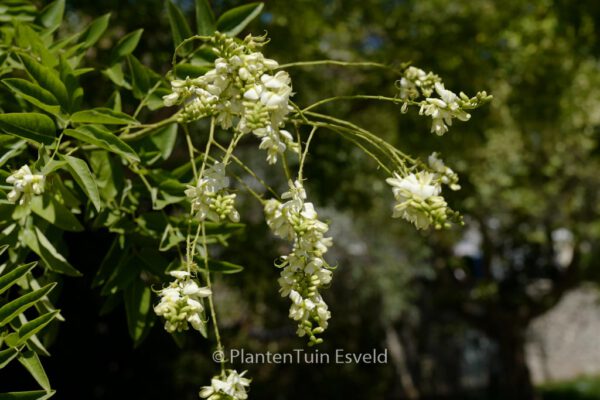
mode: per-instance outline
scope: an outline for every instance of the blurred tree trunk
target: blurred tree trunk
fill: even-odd
[[[410,400],[416,400],[420,398],[420,395],[411,375],[408,365],[405,352],[399,336],[395,329],[389,325],[386,328],[386,346],[390,353],[391,358],[394,364],[400,379],[401,388],[404,393],[406,398]]]
[[[490,333],[498,346],[498,363],[497,376],[491,386],[495,398],[501,399],[522,400],[532,400],[536,398],[526,357],[525,350],[525,340],[524,333],[526,330],[516,324],[514,327],[506,326],[501,329]]]

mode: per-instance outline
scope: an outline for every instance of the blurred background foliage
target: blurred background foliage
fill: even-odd
[[[306,172],[309,194],[326,212],[336,244],[330,260],[339,265],[331,290],[325,295],[334,316],[320,352],[332,352],[338,348],[356,352],[388,348],[389,362],[384,365],[246,365],[253,380],[252,399],[375,399],[430,398],[533,399],[535,395],[524,351],[527,328],[531,320],[551,309],[567,291],[586,281],[598,282],[600,163],[598,141],[600,118],[600,5],[597,1],[553,0],[271,0],[247,30],[256,34],[267,31],[271,39],[265,54],[281,62],[330,58],[349,61],[368,60],[396,64],[407,62],[440,75],[450,90],[462,89],[469,95],[484,89],[495,96],[491,105],[476,112],[469,124],[456,124],[443,140],[429,133],[427,122],[394,106],[355,101],[326,104],[328,112],[369,128],[402,149],[426,157],[432,149],[440,152],[448,164],[460,174],[462,189],[448,198],[451,206],[465,214],[465,225],[444,232],[420,233],[404,222],[390,220],[391,195],[375,165],[337,136],[324,132],[315,138]],[[209,345],[198,335],[186,335],[182,350],[159,328],[136,350],[128,337],[123,310],[99,316],[103,300],[90,287],[91,277],[109,247],[108,236],[102,231],[68,238],[78,251],[70,256],[72,264],[84,272],[86,278],[68,278],[58,304],[67,318],[50,349],[55,356],[45,363],[53,385],[64,399],[195,398],[198,382],[208,381],[213,369]],[[227,346],[254,352],[285,352],[303,346],[287,316],[287,304],[277,295],[277,270],[271,266],[281,247],[260,222],[260,210],[250,201],[239,211],[247,217],[247,229],[232,240],[223,257],[246,267],[245,273],[218,278],[217,302]],[[166,73],[173,48],[163,0],[67,1],[67,23],[60,29],[72,33],[100,14],[111,12],[111,27],[90,59],[102,60],[122,34],[144,27],[144,35],[135,53],[142,62]],[[376,71],[322,66],[291,70],[296,103],[307,105],[318,99],[344,93],[395,93],[393,75]],[[545,386],[537,392],[547,398],[600,398],[592,383],[584,393],[563,385]],[[102,85],[91,80],[83,84],[96,88],[98,105],[111,96]],[[213,1],[216,14],[243,1]],[[193,1],[181,0],[177,2],[193,19]],[[82,348],[93,355],[81,359]],[[255,165],[242,150],[240,157]]]

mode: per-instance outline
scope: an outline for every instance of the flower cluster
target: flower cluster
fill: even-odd
[[[446,166],[442,159],[439,158],[437,152],[433,152],[428,158],[428,164],[431,169],[435,172],[437,180],[444,184],[448,185],[450,189],[455,191],[460,190],[461,187],[458,183],[458,176],[450,167]]]
[[[45,176],[40,174],[33,174],[29,166],[24,165],[6,179],[6,182],[13,185],[12,190],[7,195],[8,202],[15,203],[17,202],[21,205],[28,204],[33,196],[42,194],[44,190],[45,180]]]
[[[205,322],[203,318],[204,308],[202,304],[202,299],[211,295],[210,289],[206,287],[200,287],[196,281],[192,279],[190,273],[186,271],[171,271],[170,275],[177,278],[165,288],[161,289],[158,293],[160,297],[160,303],[154,309],[156,314],[165,318],[165,328],[169,333],[184,331],[189,329],[188,323],[192,325],[193,329],[200,331],[205,330]]]
[[[191,203],[191,211],[199,221],[209,220],[215,222],[223,221],[227,218],[233,222],[239,222],[240,217],[238,212],[235,208],[235,194],[229,194],[226,189],[229,185],[229,179],[225,174],[225,165],[216,161],[211,167],[207,168],[195,186],[189,185],[187,190],[185,190],[185,194]]]
[[[492,99],[485,91],[479,92],[474,97],[470,98],[462,92],[458,95],[446,89],[439,76],[431,72],[427,73],[421,69],[411,66],[406,69],[402,77],[397,83],[400,99],[405,100],[401,111],[405,112],[409,101],[417,100],[422,95],[425,99],[417,103],[420,107],[419,113],[422,115],[431,116],[432,120],[431,132],[441,136],[446,133],[454,118],[464,121],[470,120],[470,114],[465,110],[475,109]],[[431,97],[435,93],[439,97]]]
[[[435,83],[442,82],[439,76],[431,72],[427,73],[421,69],[411,66],[406,69],[402,78],[396,83],[399,90],[399,97],[404,100],[410,100],[415,99],[421,96],[429,97],[433,92]]]
[[[247,389],[251,382],[249,378],[244,378],[246,371],[245,371],[240,374],[234,370],[226,370],[226,377],[220,376],[213,377],[211,381],[211,386],[205,386],[200,390],[199,397],[211,400],[243,400],[248,398]]]
[[[216,122],[224,129],[234,128],[237,132],[243,134],[251,132],[261,140],[260,148],[267,151],[267,161],[271,164],[276,163],[278,156],[288,148],[297,150],[290,133],[283,129],[290,109],[289,98],[292,94],[291,80],[286,71],[274,71],[278,66],[278,62],[266,58],[258,49],[265,44],[265,38],[249,36],[241,41],[216,32],[212,40],[213,50],[218,57],[214,62],[214,68],[198,78],[172,81],[172,93],[164,97],[165,105],[185,104],[179,118],[185,122],[206,117],[215,117]]]
[[[289,297],[292,302],[289,313],[289,317],[299,322],[297,333],[301,337],[305,335],[309,336],[309,345],[321,343],[323,339],[315,337],[326,329],[331,315],[319,291],[324,286],[330,283],[332,276],[332,270],[323,258],[324,254],[332,244],[332,239],[324,236],[329,228],[327,224],[319,220],[312,203],[306,201],[306,193],[301,183],[298,181],[289,183],[291,189],[281,196],[287,202],[282,203],[274,199],[269,200],[265,206],[265,212],[267,224],[276,235],[289,240],[293,242],[293,248],[290,254],[282,257],[278,267],[282,268],[279,280],[280,286],[280,294],[284,297]]]
[[[441,185],[437,175],[433,173],[421,171],[423,172],[411,173],[404,177],[394,172],[394,177],[386,180],[391,186],[397,203],[394,207],[393,215],[394,219],[400,217],[412,223],[419,229],[427,229],[431,224],[437,229],[450,226],[448,221],[450,217],[456,217],[457,213],[449,209],[445,200],[441,195]]]

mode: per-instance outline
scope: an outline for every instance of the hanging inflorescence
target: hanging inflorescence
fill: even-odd
[[[230,192],[227,168],[237,144],[244,135],[250,134],[260,139],[259,149],[267,151],[267,163],[274,165],[281,160],[290,188],[278,198],[264,200],[248,187],[248,192],[257,197],[264,207],[265,220],[274,235],[290,242],[291,250],[274,264],[280,269],[279,293],[290,300],[289,317],[298,323],[297,336],[308,338],[309,346],[320,344],[332,314],[320,292],[331,283],[333,270],[324,257],[334,240],[327,236],[328,224],[319,218],[314,206],[307,198],[302,176],[302,170],[313,134],[319,128],[328,128],[335,132],[353,135],[355,142],[372,146],[374,151],[366,151],[392,176],[387,179],[396,201],[392,216],[405,219],[420,229],[449,227],[452,221],[461,221],[458,213],[449,208],[442,194],[443,185],[454,191],[460,189],[457,174],[443,162],[437,153],[432,153],[425,163],[411,158],[373,134],[348,122],[307,111],[317,105],[306,108],[306,114],[291,101],[292,83],[288,73],[281,70],[277,62],[265,57],[260,50],[267,42],[266,37],[247,36],[243,41],[217,33],[213,37],[202,38],[216,56],[212,68],[201,76],[171,81],[172,92],[163,98],[166,106],[181,105],[176,115],[179,122],[185,124],[204,118],[211,120],[210,134],[199,173],[194,169],[195,181],[188,185],[185,196],[190,205],[189,219],[199,225],[195,235],[188,235],[186,254],[183,264],[187,270],[171,272],[176,280],[160,291],[161,302],[155,307],[156,314],[165,317],[165,328],[170,332],[188,329],[188,325],[203,332],[207,321],[202,299],[208,298],[218,349],[222,350],[213,304],[204,222],[239,222],[240,216],[235,206],[236,194]],[[416,106],[421,114],[432,118],[431,132],[441,136],[447,132],[454,119],[465,121],[470,119],[469,111],[489,101],[491,97],[481,91],[471,99],[462,92],[458,95],[446,89],[440,77],[412,66],[405,69],[397,85],[399,90],[396,98],[376,97],[402,105],[402,113],[410,106]],[[246,399],[250,380],[233,370],[225,368],[223,360],[220,374],[200,391],[200,397],[211,400],[228,399]],[[225,154],[220,159],[210,153],[215,128],[232,132],[229,148],[220,147]],[[295,154],[299,162],[298,179],[293,180],[284,153],[288,150]],[[195,264],[195,255],[200,237],[205,268],[201,269]],[[304,125],[312,128],[309,138],[303,144],[298,127]],[[292,121],[298,132],[297,141],[284,127]],[[195,164],[194,149],[190,147],[190,162]],[[205,275],[206,287],[200,284],[201,271]]]

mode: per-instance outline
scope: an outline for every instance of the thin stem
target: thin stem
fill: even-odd
[[[314,134],[318,128],[317,126],[313,126],[313,128],[310,133],[307,140],[305,147],[300,160],[300,163],[298,175],[300,181],[302,181],[304,163],[307,156],[310,143],[314,135]]]
[[[170,117],[153,124],[129,126],[122,129],[124,132],[118,137],[125,141],[131,141],[141,139],[151,134],[158,128],[171,123],[177,122],[178,118],[178,112]],[[127,133],[127,131],[132,128],[143,128],[133,133]]]
[[[288,181],[292,181],[291,174],[289,168],[287,164],[287,158],[284,151],[284,153],[281,154],[282,162],[282,166],[285,174]]]
[[[50,160],[53,160],[57,154],[58,151],[63,137],[64,136],[64,132],[63,130],[59,136],[59,137],[53,152],[50,158]]]
[[[324,99],[318,101],[307,107],[301,110],[305,112],[322,105],[331,102],[341,100],[358,100],[362,99],[367,100],[377,100],[382,101],[391,102],[395,104],[404,104],[406,103],[410,105],[420,105],[420,103],[403,99],[392,97],[376,95],[346,95],[344,96],[337,96]]]
[[[190,158],[190,163],[192,168],[195,181],[199,180],[198,179],[198,172],[195,164],[194,153],[195,148],[194,148],[187,124],[182,124],[185,134],[186,141],[188,149],[188,153]]]
[[[207,36],[195,35],[184,40],[177,46],[173,54],[172,61],[172,66],[175,67],[177,58],[177,54],[181,48],[192,42],[197,40],[204,41],[208,41],[213,37],[211,36]]]
[[[202,221],[200,225],[201,227],[202,241],[204,252],[204,265],[206,272],[206,281],[207,287],[211,290],[211,294],[208,297],[208,299],[211,317],[212,319],[214,332],[217,343],[217,351],[223,352],[224,347],[221,342],[221,340],[216,314],[213,297],[212,284],[210,276],[210,272],[208,262],[208,250],[206,240],[206,234],[205,225]],[[225,374],[225,357],[221,357],[221,374]]]
[[[348,67],[366,67],[377,68],[390,69],[391,67],[387,65],[379,63],[371,62],[349,62],[334,60],[315,60],[313,61],[303,61],[295,62],[284,64],[279,65],[276,69],[281,69],[293,67],[317,66],[322,65],[334,65]]]
[[[251,176],[257,180],[264,188],[277,198],[280,198],[275,190],[274,190],[261,178],[251,169],[244,164],[241,160],[234,155],[231,155],[230,158],[237,164],[246,172]],[[226,153],[226,148],[217,142],[213,144],[222,151]]]
[[[235,132],[233,137],[229,145],[223,158],[222,163],[226,166],[228,165],[229,159],[232,155],[234,150],[237,145],[237,144],[243,135],[243,134],[239,132]]]
[[[202,177],[206,166],[206,162],[210,151],[210,148],[214,141],[215,120],[213,116],[211,119],[210,126],[208,143],[207,143],[201,168],[200,173],[200,177]]]
[[[148,92],[145,96],[140,102],[133,115],[133,118],[137,118],[137,117],[150,98],[150,97],[154,92],[162,83],[163,82],[159,80],[152,88],[150,88]]]

